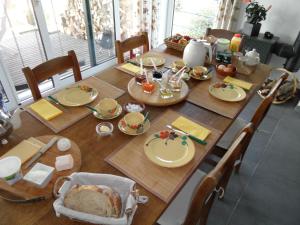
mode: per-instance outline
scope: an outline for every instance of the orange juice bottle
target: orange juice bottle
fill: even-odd
[[[239,50],[242,38],[241,39],[241,34],[235,34],[231,40],[230,47],[231,51],[234,52],[238,52]]]

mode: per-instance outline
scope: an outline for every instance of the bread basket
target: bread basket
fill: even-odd
[[[280,89],[282,85],[279,87],[278,92],[273,102],[273,104],[282,104],[286,102],[294,97],[296,93],[298,84],[299,82],[295,75],[289,71],[283,68],[277,68],[273,70],[276,71],[287,73],[289,75],[290,81],[292,84],[292,90],[290,90],[283,100],[278,100],[277,97],[280,93]],[[264,99],[267,93],[263,94],[263,88],[264,90],[263,86],[261,89],[257,91],[257,92],[260,97]],[[268,79],[274,83],[276,82],[276,79],[272,80],[270,79]]]
[[[56,216],[60,217],[62,215],[74,220],[88,222],[93,224],[112,225],[131,225],[133,217],[137,209],[137,205],[139,197],[138,192],[135,188],[135,183],[133,180],[123,177],[108,174],[104,174],[88,173],[80,172],[78,173],[74,173],[68,177],[62,177],[58,178],[54,186],[53,193],[57,199],[54,201],[53,206],[56,213]],[[65,207],[63,201],[64,203],[64,198],[68,191],[76,184],[83,185],[104,185],[108,186],[112,188],[119,193],[122,201],[122,212],[120,218],[104,217],[85,213],[73,210]],[[58,186],[63,180],[64,182],[58,191]]]

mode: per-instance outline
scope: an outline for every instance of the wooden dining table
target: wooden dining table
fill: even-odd
[[[117,125],[119,118],[113,119],[112,122],[116,128],[112,136],[104,138],[96,134],[95,127],[100,121],[91,114],[78,122],[58,133],[58,135],[66,137],[76,142],[81,151],[82,157],[82,162],[81,171],[95,173],[104,173],[125,176],[125,175],[105,161],[104,159],[114,151],[130,142],[134,137],[124,134],[117,129]],[[47,225],[62,224],[66,225],[73,224],[86,224],[82,222],[71,220],[65,217],[57,217],[52,206],[54,199],[26,204],[19,204],[10,202],[0,199],[0,225]],[[208,125],[223,134],[229,127],[235,118],[229,118],[218,114],[207,109],[193,104],[187,101],[183,101],[174,105],[166,107],[145,106],[150,113],[150,121],[154,120],[167,110],[173,110],[192,119],[197,122]],[[169,204],[157,197],[138,183],[137,187],[140,191],[140,195],[145,195],[149,197],[149,201],[145,204],[139,205],[133,220],[133,225],[147,225],[154,224]],[[7,145],[1,146],[0,155],[3,154],[22,140],[31,137],[53,134],[55,133],[29,114],[24,111],[21,116],[22,122],[22,127],[14,131],[10,137]],[[113,67],[95,75],[95,76],[127,92],[117,99],[121,105],[133,100],[130,96],[127,91],[127,85],[132,76]],[[166,59],[166,65],[170,64],[174,59],[182,57],[182,53],[169,49],[164,46],[161,46],[153,51],[162,53]],[[244,79],[258,84],[257,89],[269,74],[271,69],[265,65],[265,73],[252,75]],[[191,90],[197,85],[199,81],[191,80],[187,82]],[[203,161],[210,152],[211,148],[204,154],[199,162],[199,166]],[[241,110],[245,107],[251,98],[242,102]],[[243,75],[237,77],[243,79]],[[256,92],[252,92],[252,96]],[[183,188],[184,182],[181,186]]]

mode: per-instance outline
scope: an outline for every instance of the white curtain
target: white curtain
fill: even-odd
[[[135,35],[143,31],[147,31],[152,47],[156,47],[159,43],[158,42],[158,31],[159,11],[159,7],[162,0],[120,0],[120,12],[121,34],[121,39],[123,40],[130,37]]]
[[[222,29],[230,30],[232,31],[236,31],[237,27],[236,28],[240,14],[242,0],[221,0],[220,2],[218,15],[217,18],[217,28]]]

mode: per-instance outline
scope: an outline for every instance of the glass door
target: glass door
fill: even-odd
[[[21,68],[28,66],[32,68],[45,61],[58,56],[66,55],[69,50],[75,50],[80,65],[83,77],[89,76],[106,67],[113,65],[115,62],[115,52],[114,43],[120,29],[114,29],[119,22],[118,13],[114,8],[118,8],[119,0],[0,0],[0,66],[1,82],[7,96],[14,96],[10,102],[15,106],[20,102],[27,102],[32,96]],[[58,89],[75,81],[70,70],[68,72],[54,76],[54,77],[40,84],[40,89],[42,93]]]
[[[59,56],[66,55],[69,50],[74,50],[76,54],[82,71],[87,70],[100,64],[113,59],[115,56],[114,44],[115,38],[114,9],[113,0],[35,0],[34,6],[37,18],[40,25],[40,29],[44,29],[42,36],[43,43],[45,47],[46,53],[48,59]],[[57,89],[74,81],[71,71],[53,77],[54,85]]]
[[[31,93],[28,89],[28,85],[21,69],[27,66],[33,67],[45,61],[46,57],[44,51],[37,24],[31,3],[29,0],[0,0],[0,63],[1,81],[9,100],[8,103],[11,107],[16,106],[18,102],[25,100]],[[41,90],[43,91],[53,87],[52,80],[44,82],[40,85]]]

